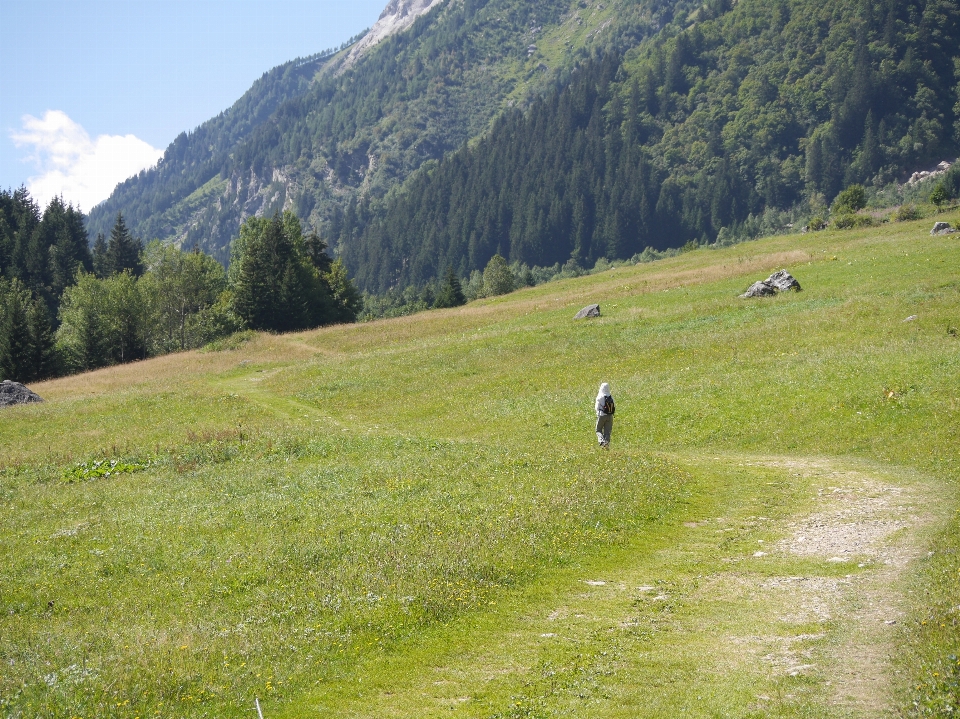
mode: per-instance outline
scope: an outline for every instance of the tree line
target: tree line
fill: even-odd
[[[42,214],[25,189],[0,193],[0,378],[28,382],[198,347],[241,330],[291,331],[354,320],[362,304],[342,262],[330,259],[325,242],[314,232],[304,236],[299,219],[290,212],[268,218],[249,217],[240,228],[230,272],[210,256],[157,241],[145,245],[130,232],[122,215],[118,213],[108,239],[100,233],[90,249],[81,211],[54,197]]]

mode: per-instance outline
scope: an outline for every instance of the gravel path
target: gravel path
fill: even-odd
[[[901,487],[860,471],[851,471],[825,461],[804,461],[793,459],[766,463],[810,480],[816,489],[813,512],[788,523],[789,535],[771,547],[771,555],[802,557],[850,566],[851,573],[839,578],[811,577],[777,577],[762,582],[760,590],[782,594],[787,608],[779,618],[787,624],[839,619],[847,626],[840,641],[823,657],[831,666],[822,667],[830,676],[834,704],[855,716],[894,716],[892,689],[895,683],[890,658],[893,653],[896,627],[903,614],[902,590],[904,573],[910,563],[923,555],[923,532],[937,517],[932,489],[918,482]],[[776,669],[792,676],[815,668],[809,659],[786,645],[781,652],[765,657]]]

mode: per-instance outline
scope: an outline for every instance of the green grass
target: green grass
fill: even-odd
[[[3,410],[0,432],[0,716],[249,716],[258,696],[268,715],[552,717],[557,716],[856,716],[832,696],[829,666],[854,636],[844,619],[783,625],[775,601],[738,589],[769,577],[873,574],[809,559],[751,556],[759,542],[777,542],[809,507],[818,482],[755,458],[815,458],[877,474],[933,498],[928,560],[914,562],[902,587],[905,615],[897,626],[892,692],[904,714],[939,716],[957,699],[958,518],[954,490],[960,468],[960,253],[956,236],[930,237],[926,222],[775,238],[539,286],[449,311],[281,337],[260,336],[222,351],[178,355],[37,385],[46,404]],[[592,431],[592,398],[601,379],[612,383],[618,408],[611,452],[598,453]],[[737,292],[783,265],[797,277],[805,291],[763,300],[740,300]],[[795,641],[818,668],[793,677],[770,671],[764,657]],[[139,470],[75,478],[76,466],[105,460]],[[602,303],[602,319],[573,323],[573,312],[594,300]]]

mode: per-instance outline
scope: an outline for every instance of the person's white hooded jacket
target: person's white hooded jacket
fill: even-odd
[[[608,383],[601,383],[598,394],[595,401],[595,406],[597,417],[604,415],[603,409],[605,397],[611,396],[611,390]]]

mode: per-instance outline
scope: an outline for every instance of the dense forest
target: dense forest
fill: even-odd
[[[304,236],[299,219],[292,213],[276,214],[271,218],[248,218],[240,228],[229,275],[217,260],[195,249],[189,251],[155,240],[145,246],[129,229],[121,213],[116,216],[108,238],[98,234],[91,252],[82,212],[55,197],[42,213],[26,190],[0,191],[0,379],[28,382],[206,345],[245,329],[276,331],[298,330],[355,319],[360,309],[360,296],[348,278],[343,263],[328,256],[325,243],[315,232]]]
[[[956,57],[960,30],[957,5],[939,0],[882,3],[742,0],[733,8],[719,0],[667,26],[656,39],[621,56],[611,54],[583,63],[565,88],[537,101],[528,112],[507,111],[483,138],[419,172],[384,202],[369,201],[351,204],[333,233],[344,258],[361,286],[373,292],[425,283],[453,265],[462,277],[483,268],[495,252],[526,265],[576,264],[589,267],[599,258],[627,258],[645,249],[715,241],[723,228],[734,231],[753,214],[795,208],[807,216],[822,212],[844,186],[859,183],[880,189],[914,168],[956,155],[958,138]]]

